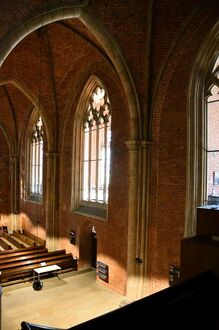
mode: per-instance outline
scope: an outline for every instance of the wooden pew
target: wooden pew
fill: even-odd
[[[33,259],[40,259],[44,257],[46,258],[50,258],[51,256],[58,255],[63,255],[65,254],[65,250],[57,250],[59,251],[50,252],[46,251],[30,254],[26,254],[25,256],[24,251],[22,255],[15,255],[5,258],[0,259],[0,270],[2,270],[3,269],[5,265],[10,265],[12,268],[18,262],[22,262],[27,260],[29,261]]]
[[[0,270],[1,272],[0,277],[0,281],[2,284],[8,282],[19,279],[23,280],[26,278],[33,278],[33,269],[35,268],[42,267],[41,263],[46,261],[46,266],[56,264],[61,267],[62,270],[77,270],[77,261],[73,257],[71,253],[67,254],[62,254],[64,253],[56,254],[48,251],[48,255],[41,258],[36,258],[28,260],[13,262],[10,264],[0,265]]]
[[[16,267],[35,264],[36,263],[47,262],[47,260],[49,261],[59,259],[61,254],[61,257],[66,255],[65,250],[60,250],[58,251],[48,252],[43,255],[42,257],[38,257],[38,255],[36,255],[32,258],[30,257],[29,259],[29,256],[23,260],[23,256],[22,259],[19,257],[11,258],[0,263],[0,271],[2,271],[5,269],[16,269]]]
[[[33,251],[37,251],[42,249],[46,249],[45,248],[41,246],[36,246],[38,247],[28,247],[17,249],[13,249],[2,251],[0,251],[0,258],[2,258],[7,255],[15,254],[25,252],[27,253],[28,251],[32,252]]]
[[[0,238],[0,243],[1,247],[2,247],[6,250],[11,250],[12,249],[11,245],[7,244],[5,241]],[[2,252],[4,252],[3,250]]]
[[[26,244],[30,246],[37,246],[37,242],[23,234],[20,230],[16,230],[18,231],[13,231],[13,236],[17,237],[19,239]]]
[[[35,235],[28,232],[24,229],[22,232],[22,234],[28,237],[34,241],[37,242],[38,245],[44,246],[46,245],[46,241],[36,236]]]
[[[5,232],[3,232],[3,237],[12,244],[16,247],[18,248],[22,248],[26,247],[24,245],[20,243],[10,235]]]

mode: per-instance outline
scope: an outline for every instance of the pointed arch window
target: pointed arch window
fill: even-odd
[[[219,132],[217,127],[218,123],[219,102],[218,104],[219,70],[218,42],[217,38],[219,29],[219,25],[216,24],[205,40],[198,54],[191,74],[189,94],[188,110],[188,138],[187,169],[187,179],[186,202],[185,236],[191,236],[196,235],[197,207],[210,207],[206,204],[214,204],[215,195],[217,195],[218,169],[218,140]]]
[[[83,126],[83,153],[82,166],[83,170],[82,175],[82,193],[81,200],[91,202],[108,204],[108,198],[109,177],[110,161],[110,152],[111,130],[111,115],[109,99],[104,88],[98,86],[92,94],[90,100],[84,119]]]
[[[92,77],[83,92],[79,103],[74,127],[75,143],[73,143],[73,193],[72,198],[74,212],[87,215],[104,220],[107,218],[107,214],[109,195],[110,169],[111,147],[111,106],[109,97],[106,90],[97,78]]]
[[[43,122],[41,116],[39,116],[36,121],[30,136],[30,140],[29,163],[29,198],[35,200],[33,199],[37,199],[41,197],[43,192],[43,149],[44,135]]]
[[[206,100],[207,118],[207,144],[206,142],[207,148],[206,147],[207,155],[207,176],[206,174],[207,182],[207,188],[206,186],[207,194],[207,198],[208,204],[219,204],[219,66],[216,66],[212,73],[210,81]]]

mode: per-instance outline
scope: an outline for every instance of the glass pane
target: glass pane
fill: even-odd
[[[104,164],[104,160],[99,160],[98,165],[98,202],[99,202],[103,203],[104,199],[104,187],[105,173]]]
[[[99,127],[99,138],[98,155],[98,159],[104,159],[105,157],[105,130],[105,126],[106,125],[102,124]]]
[[[208,103],[208,150],[219,150],[219,102]]]
[[[35,143],[32,143],[31,159],[31,165],[34,165],[35,163]]]
[[[92,126],[91,135],[91,160],[96,160],[97,158],[97,128],[95,125],[93,128]]]
[[[90,182],[90,200],[92,201],[96,201],[96,189],[97,191],[96,182],[96,166],[97,162],[95,161],[91,161],[91,165]]]
[[[218,88],[215,84],[211,89],[210,91],[211,95],[209,96],[207,101],[208,103],[213,102],[217,100],[219,100],[219,86]]]
[[[108,156],[106,160],[106,185],[105,200],[106,204],[108,201],[108,192],[109,182],[109,178],[110,162],[110,156]],[[107,148],[108,153],[110,154],[110,150],[111,149]]]
[[[83,163],[83,178],[82,199],[85,200],[89,200],[89,164],[87,161]]]
[[[87,131],[84,131],[84,159],[86,162],[89,158],[89,130],[85,130]]]
[[[30,188],[30,192],[34,192],[35,190],[35,180],[34,182],[35,174],[35,166],[32,166],[31,169],[31,177]]]
[[[208,153],[208,164],[207,183],[208,203],[211,204],[217,204],[218,201],[219,203],[219,152],[212,152]]]

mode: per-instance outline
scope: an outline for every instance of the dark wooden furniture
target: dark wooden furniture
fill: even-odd
[[[3,237],[9,242],[17,248],[23,248],[25,247],[22,243],[18,242],[15,238],[5,232],[3,232]]]
[[[215,272],[215,273],[219,275],[219,241],[213,239],[211,235],[207,234],[198,235],[193,237],[183,239],[181,242],[181,273],[180,278],[183,280],[189,278],[205,271],[211,270]]]
[[[37,245],[44,246],[46,245],[46,241],[45,240],[38,237],[33,234],[32,234],[25,230],[24,231],[23,229],[22,234],[28,237],[34,241],[37,242]]]
[[[197,216],[196,231],[196,235],[205,234],[215,235],[219,235],[219,208],[215,208],[215,206],[210,205],[208,206],[198,207],[197,210]]]
[[[181,259],[180,263],[181,273],[181,279],[183,280],[196,275],[204,271],[211,270],[218,274],[219,274],[219,210],[216,206],[208,205],[209,206],[198,207],[197,210],[196,236],[182,239],[181,244]]]
[[[53,265],[55,264],[61,267],[62,271],[73,270],[77,270],[77,259],[75,259],[71,253],[66,253],[66,250],[61,250],[49,252],[44,248],[30,248],[22,251],[14,252],[10,254],[8,253],[0,254],[0,281],[2,285],[12,281],[19,280],[23,280],[28,279],[33,277],[33,269],[43,266],[41,263],[46,263],[46,266]]]
[[[37,246],[37,239],[34,240],[27,236],[19,230],[15,230],[17,231],[13,231],[13,236],[16,237],[26,244],[30,246]],[[44,244],[41,246],[45,246],[45,244]]]

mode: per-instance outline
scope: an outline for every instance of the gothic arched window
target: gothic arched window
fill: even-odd
[[[28,194],[30,199],[33,199],[41,197],[43,192],[43,139],[44,137],[43,124],[41,116],[40,115],[37,119],[30,135],[30,142],[29,147],[30,145],[29,156],[29,194]]]
[[[206,147],[207,155],[207,176],[206,174],[207,181],[207,185],[206,189],[207,193],[206,199],[208,202],[208,204],[219,204],[219,65],[213,71],[213,72],[209,81],[209,85],[206,102],[207,114],[207,149]]]
[[[208,207],[207,204],[217,204],[219,200],[219,134],[219,68],[218,45],[215,39],[216,34],[214,29],[197,57],[197,62],[194,67],[192,72],[190,89],[188,126],[189,130],[188,138],[187,181],[186,209],[185,236],[192,236],[196,234],[197,207]]]
[[[74,130],[73,157],[73,178],[72,185],[73,189],[72,199],[74,212],[87,215],[104,220],[107,218],[107,214],[109,191],[111,147],[111,107],[109,98],[106,90],[97,78],[92,76],[84,90],[81,97],[76,114],[75,121]]]
[[[82,177],[82,193],[81,200],[84,201],[100,203],[108,203],[109,170],[110,168],[110,151],[111,129],[111,113],[109,100],[105,90],[102,87],[98,86],[92,94],[88,106],[84,119],[83,126],[83,153],[82,166],[83,170]]]

